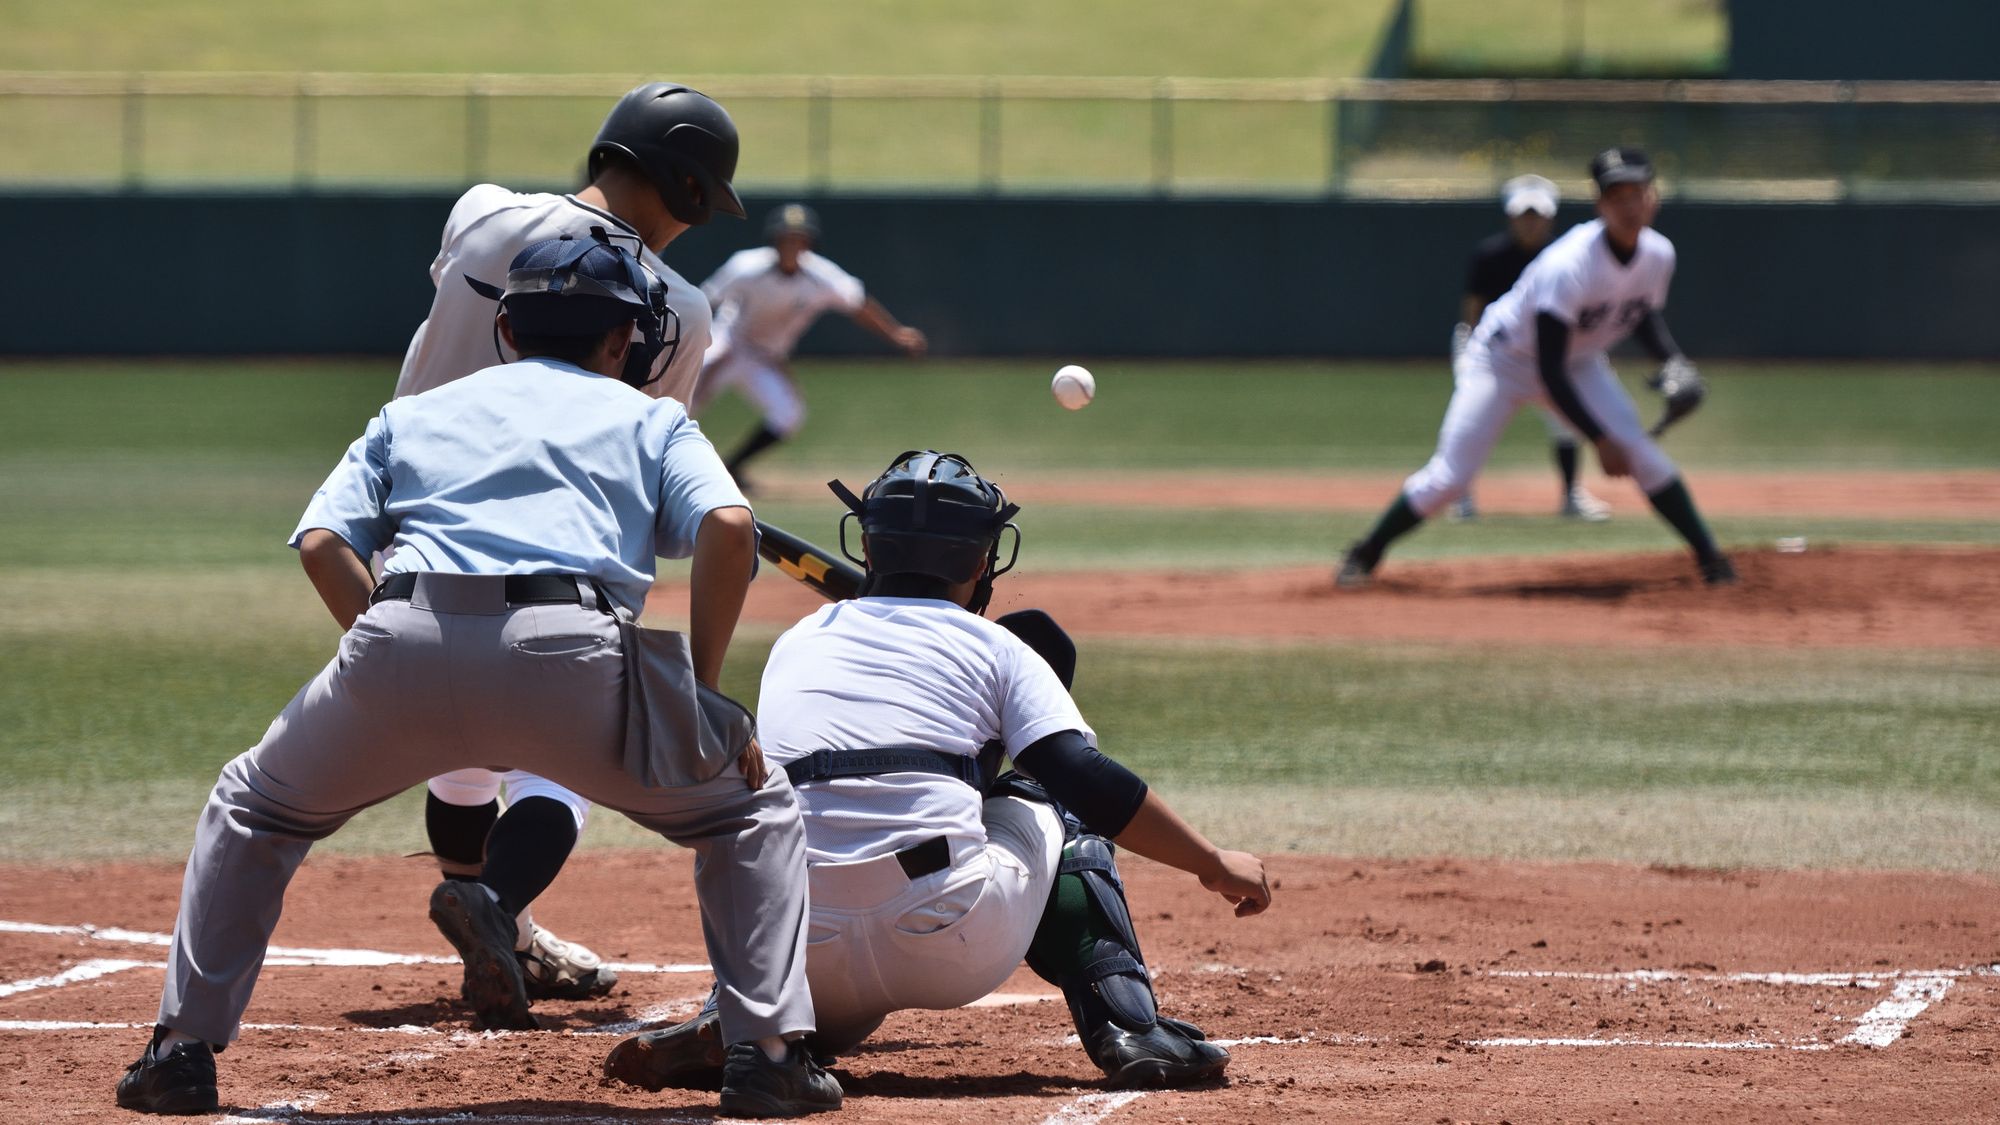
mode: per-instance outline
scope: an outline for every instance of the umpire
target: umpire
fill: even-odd
[[[676,400],[651,398],[622,378],[627,369],[644,373],[664,340],[665,286],[629,252],[593,238],[532,243],[512,262],[497,324],[521,359],[386,405],[312,499],[291,541],[322,600],[347,630],[334,659],[293,698],[256,746],[226,764],[196,827],[154,1037],[116,1087],[120,1106],[156,1114],[214,1112],[218,1103],[213,1049],[235,1039],[291,876],[311,845],[362,810],[448,769],[491,765],[532,769],[692,849],[708,954],[717,971],[728,1060],[721,1097],[725,1114],[787,1116],[838,1107],[842,1091],[796,1041],[815,1026],[805,973],[806,881],[800,811],[783,771],[768,771],[754,742],[713,780],[679,788],[647,788],[624,770],[627,683],[616,610],[638,611],[653,577],[654,556],[692,557],[697,629],[727,644],[753,570],[754,519],[709,443]],[[445,881],[431,897],[431,914],[466,959],[467,999],[484,1011],[498,995],[526,1001],[514,946],[518,890],[502,884]],[[386,576],[374,588],[364,558],[393,545]]]

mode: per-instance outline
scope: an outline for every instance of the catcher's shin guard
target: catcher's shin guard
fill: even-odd
[[[1063,848],[1057,881],[1027,959],[1031,969],[1063,991],[1085,1051],[1117,1087],[1175,1085],[1218,1078],[1230,1057],[1192,1025],[1160,1016],[1115,863],[1115,847],[1103,837],[1079,832]]]

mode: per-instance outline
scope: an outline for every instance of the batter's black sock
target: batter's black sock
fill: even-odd
[[[1566,503],[1576,487],[1579,462],[1579,449],[1576,443],[1569,442],[1555,442],[1552,447],[1562,480],[1562,498]]]
[[[579,837],[575,817],[568,806],[552,798],[532,796],[513,803],[499,819],[486,843],[486,865],[480,881],[494,891],[503,910],[511,916],[520,913],[553,882]]]
[[[733,477],[738,475],[742,467],[751,459],[784,439],[782,435],[771,429],[769,425],[760,423],[759,428],[745,439],[743,443],[725,461],[726,467]]]
[[[1691,496],[1683,481],[1677,478],[1648,497],[1654,508],[1686,541],[1700,562],[1707,562],[1720,556],[1720,552],[1695,506]]]
[[[481,805],[465,806],[448,803],[426,791],[425,826],[431,850],[441,863],[448,878],[475,878],[485,859],[486,841],[500,815],[500,804],[497,799]]]
[[[1355,544],[1353,550],[1372,566],[1392,542],[1414,529],[1424,521],[1424,517],[1416,512],[1405,496],[1399,494],[1395,501],[1384,512],[1364,539]]]

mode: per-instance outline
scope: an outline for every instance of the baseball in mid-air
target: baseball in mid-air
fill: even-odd
[[[1095,394],[1095,379],[1087,369],[1078,365],[1065,365],[1055,373],[1051,386],[1052,393],[1061,406],[1070,410],[1079,410],[1090,404]]]

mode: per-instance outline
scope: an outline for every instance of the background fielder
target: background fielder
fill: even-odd
[[[736,127],[720,105],[696,91],[670,83],[650,83],[628,92],[608,114],[588,154],[589,185],[573,195],[516,193],[490,183],[473,187],[453,206],[431,272],[436,289],[432,309],[409,345],[395,391],[398,399],[438,387],[509,358],[495,328],[496,301],[510,261],[528,244],[551,237],[589,238],[595,230],[622,244],[663,285],[664,342],[645,372],[633,372],[631,381],[653,396],[688,402],[709,336],[709,306],[701,293],[662,262],[657,254],[691,226],[704,224],[717,212],[742,217],[744,210],[731,185],[739,153]],[[432,849],[447,876],[471,878],[487,870],[489,858],[512,869],[497,875],[524,888],[518,939],[531,997],[577,998],[607,993],[617,979],[596,954],[535,924],[526,907],[554,879],[585,825],[589,802],[560,785],[519,770],[504,774],[508,808],[500,813],[501,773],[474,767],[431,779],[426,804],[426,827]],[[529,1021],[525,1011],[505,1017],[515,1025]],[[711,684],[720,667],[702,670]]]
[[[1512,415],[1529,402],[1551,402],[1595,445],[1607,476],[1633,476],[1658,512],[1688,543],[1704,580],[1712,585],[1734,583],[1735,569],[1715,544],[1673,462],[1654,439],[1661,430],[1699,403],[1704,386],[1667,331],[1663,311],[1676,259],[1671,241],[1650,228],[1659,206],[1652,165],[1637,149],[1613,148],[1592,160],[1599,219],[1573,227],[1531,262],[1516,285],[1487,309],[1454,367],[1455,387],[1432,460],[1407,479],[1402,491],[1365,538],[1351,545],[1335,575],[1338,586],[1365,586],[1389,545],[1461,495],[1485,463]],[[1649,433],[1609,364],[1606,351],[1630,334],[1664,363],[1656,380],[1668,393],[1668,414]]]
[[[1460,319],[1453,329],[1451,354],[1455,364],[1487,306],[1510,290],[1527,266],[1552,239],[1560,194],[1556,184],[1538,175],[1522,175],[1509,180],[1502,188],[1503,209],[1508,228],[1478,243],[1469,261],[1461,300]],[[1558,514],[1573,519],[1600,521],[1610,518],[1609,506],[1586,490],[1577,479],[1579,452],[1576,434],[1551,406],[1536,402],[1535,407],[1547,430],[1561,485]],[[1451,510],[1456,519],[1476,519],[1477,508],[1470,485]]]
[[[715,310],[713,338],[705,356],[691,411],[698,417],[722,390],[734,388],[759,412],[758,426],[724,461],[741,487],[750,488],[744,468],[752,458],[797,433],[806,418],[805,403],[788,363],[799,339],[824,311],[839,310],[914,358],[924,355],[928,342],[922,331],[901,324],[879,301],[867,295],[861,282],[812,249],[821,234],[817,215],[803,204],[789,203],[774,210],[765,224],[766,246],[742,250],[731,257],[701,286]]]
[[[1115,864],[1113,843],[1196,875],[1245,915],[1261,912],[1271,899],[1261,860],[1213,846],[1131,772],[1103,754],[1066,688],[1075,650],[1050,619],[1032,611],[989,623],[982,615],[1001,565],[1000,541],[1017,507],[955,454],[904,453],[858,497],[835,485],[861,526],[868,576],[863,596],[821,608],[779,638],[766,665],[759,705],[762,746],[797,785],[807,829],[812,919],[806,962],[820,1028],[811,1041],[816,1052],[844,1053],[898,1009],[948,1009],[975,1001],[1002,983],[1023,960],[1063,991],[1087,1054],[1117,1086],[1192,1082],[1220,1075],[1229,1057],[1190,1024],[1159,1016]],[[607,1075],[644,1086],[697,1085],[715,1076],[711,1015],[626,1041],[606,1061]],[[1005,757],[1034,778],[994,774]],[[1057,654],[1058,670],[1038,649]]]

